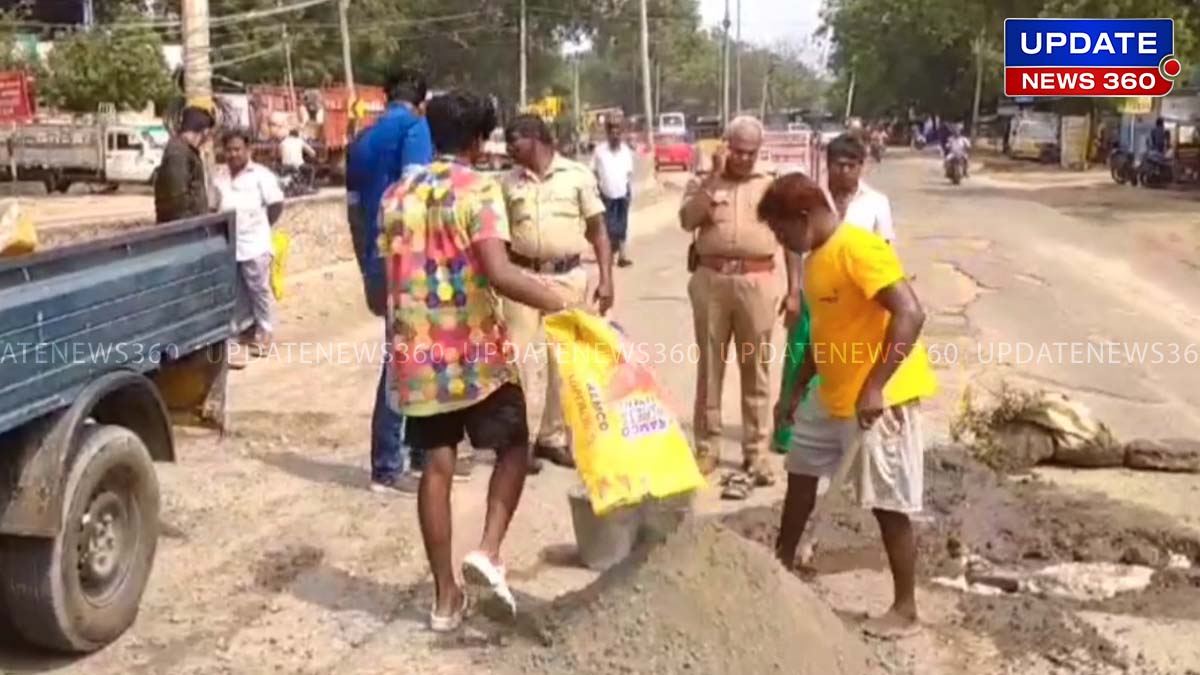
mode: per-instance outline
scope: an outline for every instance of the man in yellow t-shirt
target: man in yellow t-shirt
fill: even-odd
[[[883,238],[857,227],[842,224],[817,183],[799,173],[776,179],[759,204],[759,218],[768,223],[785,250],[805,255],[803,292],[810,309],[812,340],[791,397],[777,406],[777,425],[794,424],[786,466],[789,479],[776,553],[787,567],[792,565],[798,545],[815,504],[819,479],[832,476],[843,461],[852,461],[850,479],[856,482],[860,506],[871,509],[879,523],[894,581],[895,601],[888,613],[865,623],[866,632],[887,639],[914,633],[919,627],[915,599],[916,537],[909,515],[922,511],[923,457],[919,402],[933,394],[937,385],[923,348],[916,342],[926,317],[893,248]],[[792,421],[800,394],[817,373],[821,378],[818,392]],[[857,456],[847,457],[857,438],[862,441]]]

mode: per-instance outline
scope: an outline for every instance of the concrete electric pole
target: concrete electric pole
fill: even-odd
[[[655,153],[653,108],[651,74],[649,51],[649,36],[647,0],[640,0],[641,64],[642,68],[643,102],[645,114],[647,145],[652,159]]]
[[[742,87],[742,46],[741,42],[742,38],[742,0],[737,0],[736,30],[735,51],[736,92],[735,99],[736,105],[735,114],[740,114],[743,108]]]
[[[984,66],[985,29],[981,29],[980,34],[976,37],[974,47],[976,66],[976,72],[970,132],[970,140],[974,142],[978,134]]]
[[[213,110],[212,91],[212,72],[210,58],[210,39],[209,4],[208,0],[182,0],[182,25],[184,49],[184,84],[186,104],[190,106],[198,106]]]
[[[726,126],[731,121],[730,112],[730,90],[731,86],[730,69],[730,29],[731,25],[729,0],[725,0],[725,10],[723,24],[723,35],[721,73],[722,90],[721,99],[721,109],[722,127]]]
[[[341,36],[344,67],[344,74],[349,97],[352,103],[357,100],[357,96],[354,79],[351,48],[351,42],[347,14],[350,0],[339,0],[339,21]]]
[[[528,48],[527,21],[526,0],[521,0],[520,5],[520,15],[519,19],[520,33],[520,59],[519,66],[520,70],[519,79],[519,96],[520,106],[522,110],[526,109],[528,104],[527,54]]]

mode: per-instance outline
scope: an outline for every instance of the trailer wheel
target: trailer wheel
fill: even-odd
[[[63,520],[60,532],[54,539],[10,537],[0,545],[3,562],[3,594],[7,609],[21,636],[32,644],[68,652],[92,652],[115,640],[133,623],[152,567],[158,536],[159,489],[151,457],[143,441],[131,431],[121,426],[88,424],[81,430],[78,451],[69,469],[64,491]]]

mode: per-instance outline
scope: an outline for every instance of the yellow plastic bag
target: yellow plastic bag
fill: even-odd
[[[577,310],[548,317],[545,324],[551,355],[558,364],[562,382],[561,393],[565,419],[573,436],[576,464],[596,515],[601,516],[618,507],[635,505],[650,497],[661,499],[693,491],[706,484],[696,464],[681,426],[666,404],[651,370],[636,358],[639,352],[605,319]]]
[[[3,212],[0,216],[0,257],[12,257],[31,253],[36,250],[38,243],[37,229],[31,219],[22,213],[19,204],[15,199],[2,206]]]
[[[290,244],[290,237],[281,230],[274,230],[272,237],[273,258],[270,275],[270,283],[273,294],[276,300],[282,300],[284,296],[285,278],[285,270]]]

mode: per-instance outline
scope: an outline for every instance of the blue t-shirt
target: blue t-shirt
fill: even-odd
[[[391,103],[380,119],[349,146],[347,162],[347,198],[349,207],[360,209],[362,235],[360,239],[363,250],[357,252],[362,273],[368,283],[385,283],[386,277],[384,264],[378,253],[379,211],[383,195],[388,188],[403,177],[407,171],[427,165],[433,160],[433,147],[428,125],[424,117],[416,114],[407,106],[399,103]]]

